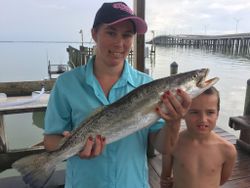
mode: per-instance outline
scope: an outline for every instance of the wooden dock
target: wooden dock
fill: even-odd
[[[237,158],[235,166],[233,170],[232,176],[230,178],[223,186],[220,187],[225,188],[250,188],[250,153],[245,152],[240,149],[236,146],[238,154],[237,153]],[[152,188],[160,188],[160,183],[159,185],[160,179],[161,167],[162,163],[160,154],[156,154],[156,156],[150,159],[149,160],[149,179],[151,187]],[[234,144],[236,144],[236,142],[237,138],[233,135],[220,128],[217,127],[214,131],[224,138]]]
[[[222,186],[220,187],[225,188],[250,188],[250,153],[247,153],[241,150],[236,146],[238,153],[237,159],[231,178]],[[159,185],[160,178],[159,178],[161,171],[161,156],[160,154],[156,154],[156,156],[148,160],[149,170],[149,179],[151,188],[160,188],[160,183]],[[0,184],[2,188],[3,185],[3,188],[15,187],[15,185],[20,185],[20,188],[24,188],[26,187],[24,183],[22,182],[21,177],[14,177],[10,178],[0,179]],[[217,133],[232,143],[235,144],[237,138],[231,134],[220,128],[216,128],[215,131]],[[59,171],[55,176],[57,178],[53,178],[57,181],[58,186],[54,186],[54,188],[61,188],[65,187],[58,182],[63,182],[63,172]]]
[[[185,34],[179,35],[163,35],[154,37],[151,41],[147,42],[149,43],[157,45],[166,45],[164,46],[174,45],[190,47],[197,48],[203,48],[224,53],[227,54],[237,55],[250,57],[250,33],[237,33],[237,34],[215,35],[183,35]]]

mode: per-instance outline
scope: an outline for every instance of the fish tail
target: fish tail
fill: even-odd
[[[40,188],[44,186],[48,181],[52,175],[55,169],[56,165],[53,159],[52,161],[49,153],[45,152],[41,154],[37,154],[25,157],[18,160],[12,164],[12,167],[19,171],[23,177],[23,179],[25,183],[30,185],[30,187],[35,188]]]

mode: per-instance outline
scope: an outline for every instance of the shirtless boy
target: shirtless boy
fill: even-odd
[[[233,144],[230,143],[216,134],[213,130],[215,128],[219,113],[220,107],[220,101],[219,92],[213,87],[212,87],[199,96],[193,99],[189,110],[184,118],[187,128],[180,133],[178,141],[171,150],[168,155],[163,156],[163,166],[161,178],[161,188],[218,188],[226,182],[231,175],[236,158],[236,150]]]

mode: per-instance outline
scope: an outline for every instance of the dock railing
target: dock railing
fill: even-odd
[[[26,113],[33,112],[45,111],[47,104],[48,100],[48,96],[43,97],[45,98],[41,98],[37,101],[33,101],[33,102],[21,105],[13,106],[14,105],[8,106],[8,105],[0,107],[0,163],[0,172],[1,172],[9,168],[11,168],[11,164],[15,161],[25,156],[36,153],[42,152],[45,148],[41,145],[38,145],[27,148],[21,149],[13,149],[13,150],[9,148],[5,128],[5,123],[4,119],[6,115]],[[5,101],[4,102],[6,103],[16,101],[23,101],[30,97],[25,96],[21,96],[19,97],[10,97]]]
[[[244,110],[244,114],[239,116],[231,117],[230,116],[229,122],[229,126],[234,129],[236,130],[240,130],[240,135],[238,140],[237,138],[237,142],[236,144],[242,149],[250,153],[250,78],[247,82],[247,86],[245,99]]]
[[[18,88],[15,93],[12,87],[3,91],[2,88],[6,88],[6,83],[0,83],[0,92],[6,91],[8,97],[4,98],[5,95],[1,95],[2,97],[0,103],[0,173],[8,169],[11,169],[13,162],[23,157],[33,154],[37,154],[45,151],[43,143],[43,139],[39,137],[35,139],[34,143],[30,142],[26,145],[14,149],[9,146],[11,142],[9,142],[8,137],[11,132],[6,132],[8,125],[8,121],[5,121],[6,116],[12,115],[22,114],[20,117],[19,115],[15,118],[21,119],[23,116],[27,117],[28,113],[32,113],[32,119],[34,125],[39,126],[36,120],[38,114],[39,119],[44,118],[44,113],[46,109],[49,98],[49,92],[44,92],[44,88],[49,89],[45,91],[51,90],[51,89],[55,80],[51,80],[42,84],[40,81],[34,81],[26,82],[24,88],[21,86],[21,82],[19,83],[9,83],[8,86],[16,86],[13,88]],[[0,187],[13,187],[26,188],[27,186],[23,181],[21,176],[11,171],[10,175],[7,171],[3,178],[0,178]],[[64,187],[65,181],[65,165],[63,162],[56,170],[52,176],[50,180],[46,185],[46,187]],[[21,122],[17,121],[18,129],[14,130],[21,130],[20,135],[24,133],[28,136],[29,132],[22,127],[24,127]],[[40,96],[37,100],[33,100],[32,94],[35,98],[38,94]],[[18,101],[27,101],[21,104],[17,102]],[[33,91],[27,94],[27,90]],[[22,94],[22,96],[17,96],[17,94]],[[23,141],[22,140],[18,140],[19,143]],[[15,106],[12,104],[16,104],[20,104]],[[26,88],[25,92],[21,90],[25,89]],[[32,98],[31,102],[28,101]]]

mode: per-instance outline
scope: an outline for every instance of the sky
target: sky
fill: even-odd
[[[90,1],[84,0],[0,0],[0,41],[10,40],[11,41],[25,40],[54,41],[81,41],[81,35],[79,32],[82,28],[83,34],[83,38],[85,42],[91,42],[91,37],[90,32],[93,22],[95,14],[104,1],[100,0],[94,0]],[[146,34],[146,39],[151,39],[153,35],[172,34],[206,34],[210,35],[217,34],[226,34],[233,33],[250,32],[250,26],[249,22],[250,14],[250,0],[146,0],[146,4],[145,19],[148,24],[148,31]],[[134,0],[124,0],[132,8]]]

